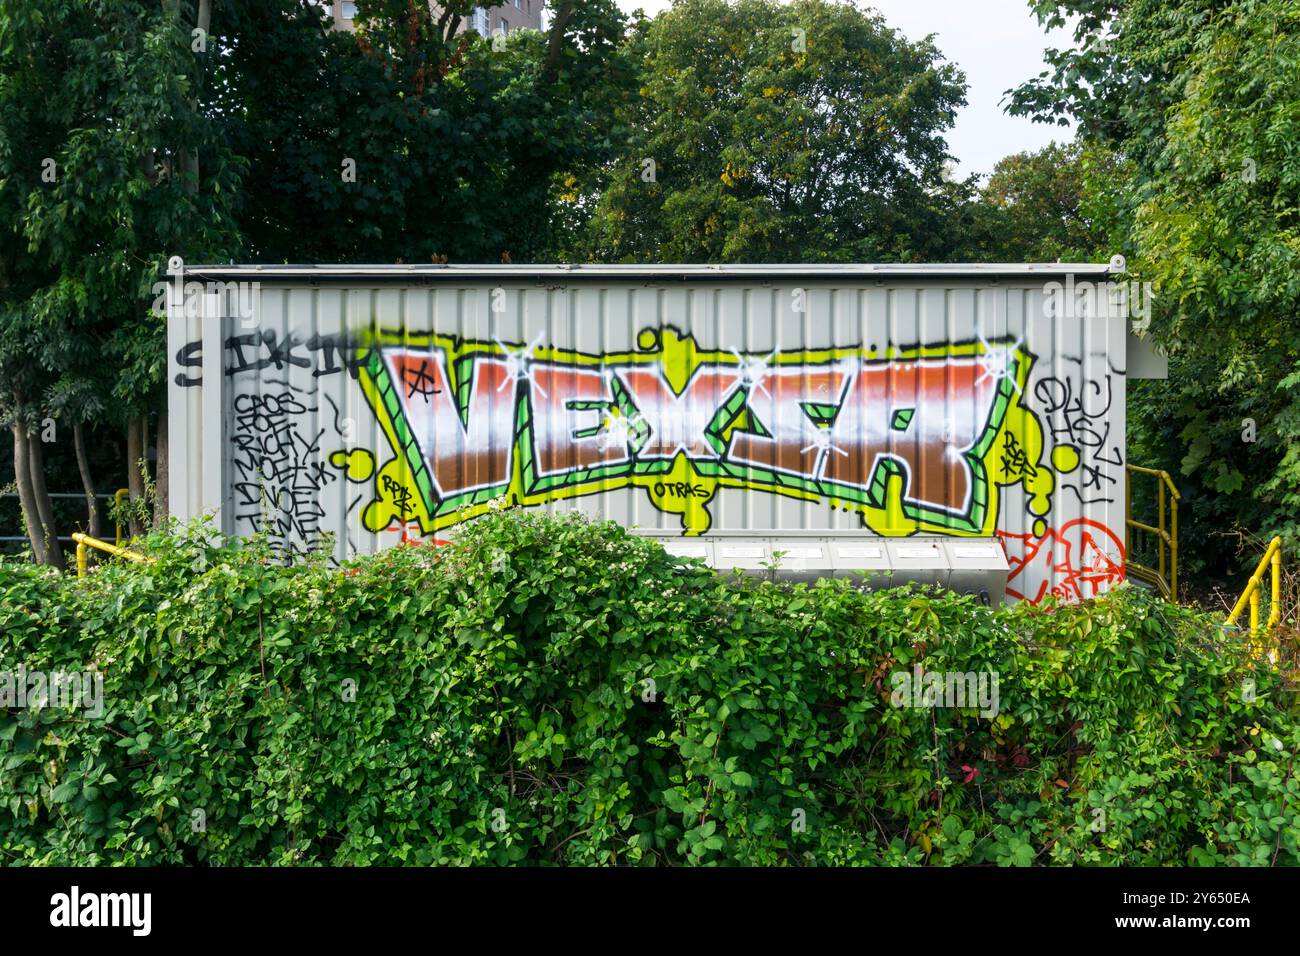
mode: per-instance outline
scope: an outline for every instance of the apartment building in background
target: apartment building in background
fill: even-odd
[[[470,28],[484,36],[510,33],[519,28],[542,29],[544,0],[506,0],[505,4],[487,9],[477,6],[469,18],[462,20],[458,33]],[[329,0],[336,30],[353,31],[357,4],[351,0]],[[431,2],[430,6],[437,14],[441,9],[439,4]]]

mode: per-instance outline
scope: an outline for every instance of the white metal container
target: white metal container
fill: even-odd
[[[212,513],[227,535],[265,531],[288,557],[329,543],[337,560],[408,540],[447,537],[463,522],[498,506],[580,510],[657,536],[706,541],[704,558],[718,566],[746,567],[752,559],[721,556],[710,539],[754,536],[787,553],[800,535],[824,538],[827,569],[845,566],[834,544],[913,536],[972,537],[1002,541],[1009,562],[1008,593],[1012,598],[1089,597],[1123,579],[1126,317],[1103,304],[1108,266],[1056,264],[967,266],[178,266],[168,280],[172,513],[181,519]]]
[[[847,577],[867,582],[878,587],[892,587],[892,569],[888,556],[885,538],[863,540],[858,539],[833,541],[831,549],[835,577]]]
[[[951,538],[939,540],[940,546],[944,549],[949,576],[948,587],[957,592],[973,594],[990,604],[1000,603],[1004,599],[1009,566],[1003,549],[994,541]]]
[[[892,585],[896,586],[905,583],[936,583],[946,587],[949,582],[950,570],[944,550],[938,538],[908,538],[887,541],[886,548],[892,570]]]

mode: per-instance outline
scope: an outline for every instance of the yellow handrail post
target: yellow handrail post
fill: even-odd
[[[122,501],[130,495],[129,489],[123,488],[117,490],[114,495],[114,499],[115,503],[118,507],[119,517],[120,515],[120,509]],[[122,526],[119,518],[115,523],[115,545],[121,548],[122,542]]]
[[[1274,551],[1271,562],[1272,577],[1270,614],[1265,628],[1271,631],[1281,618],[1281,551],[1280,538],[1277,538],[1278,546]]]
[[[1171,600],[1176,603],[1178,599],[1178,499],[1176,495],[1171,498],[1171,571],[1170,582]]]
[[[1235,625],[1242,612],[1248,605],[1250,596],[1255,584],[1255,579],[1253,576],[1248,581],[1246,586],[1242,593],[1237,600],[1227,619],[1227,624],[1231,625]]]
[[[1250,636],[1253,643],[1259,631],[1259,615],[1263,577],[1266,572],[1271,574],[1270,596],[1271,600],[1270,612],[1264,629],[1267,635],[1281,618],[1281,557],[1282,539],[1278,535],[1270,541],[1264,554],[1227,619],[1228,625],[1235,625],[1244,610],[1249,606],[1250,616]]]
[[[1157,483],[1158,509],[1158,527],[1163,531],[1166,525],[1165,516],[1165,490],[1163,482],[1158,479]],[[1163,539],[1159,539],[1157,544],[1158,558],[1158,568],[1161,579],[1166,577],[1165,546]]]
[[[116,557],[136,563],[143,563],[151,560],[144,555],[96,539],[82,533],[78,532],[71,535],[77,546],[77,555],[78,577],[86,575],[87,565],[86,557],[88,548],[94,548],[105,552]]]
[[[1132,486],[1131,475],[1126,468],[1125,483],[1125,517],[1124,536],[1125,558],[1127,563],[1128,557],[1132,552],[1131,535],[1132,497]]]

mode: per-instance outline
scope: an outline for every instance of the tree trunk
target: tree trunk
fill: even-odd
[[[27,435],[29,469],[31,477],[31,488],[42,527],[46,551],[47,563],[62,570],[65,566],[62,547],[59,541],[53,506],[45,481],[43,447],[40,439]]]
[[[73,429],[76,457],[87,505],[88,517],[88,534],[92,537],[103,539],[101,513],[89,465],[85,444],[84,427],[83,423],[77,423]]]
[[[144,528],[139,516],[139,502],[145,498],[144,467],[145,450],[144,445],[145,426],[143,418],[139,416],[133,416],[128,419],[126,429],[127,439],[128,477],[127,484],[132,511],[129,523],[129,534],[133,538],[144,534]]]
[[[159,411],[157,424],[154,501],[154,529],[165,529],[169,513],[169,450],[168,415],[165,394]]]
[[[32,485],[28,448],[28,436],[19,416],[15,413],[15,419],[11,425],[13,435],[15,480],[18,490],[23,518],[34,559],[38,564],[46,564],[48,560],[35,497]]]
[[[186,190],[191,193],[197,193],[200,173],[200,167],[198,153],[187,150],[181,150],[181,164],[186,174]],[[210,29],[211,13],[211,0],[199,0],[196,13],[196,28],[203,30],[205,46],[208,40],[207,35]],[[198,107],[197,96],[190,100],[190,109],[197,111]],[[202,56],[206,57],[212,54],[212,50],[207,50]],[[199,85],[197,81],[195,86],[196,92]]]
[[[563,50],[565,29],[575,13],[573,0],[562,0],[554,5],[554,13],[547,41],[547,49],[542,72],[543,82],[548,86],[552,85],[556,79]]]

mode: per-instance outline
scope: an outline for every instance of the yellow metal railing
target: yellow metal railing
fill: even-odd
[[[1125,549],[1126,571],[1129,576],[1153,584],[1168,600],[1177,601],[1178,589],[1178,505],[1181,497],[1167,471],[1148,468],[1126,464],[1125,519]],[[1132,474],[1152,476],[1157,479],[1158,525],[1153,526],[1132,519]],[[1132,533],[1133,528],[1156,536],[1157,568],[1152,568],[1132,560]],[[1169,516],[1168,527],[1165,522],[1167,512]]]
[[[76,552],[77,572],[79,577],[84,576],[87,572],[89,549],[93,548],[132,562],[141,563],[148,561],[147,557],[139,553],[127,550],[78,532],[71,535],[77,546]]]
[[[1250,635],[1252,639],[1256,638],[1259,630],[1260,596],[1265,570],[1271,570],[1270,609],[1265,626],[1265,634],[1269,633],[1281,618],[1281,602],[1280,598],[1281,580],[1282,538],[1274,537],[1269,543],[1255,571],[1252,575],[1227,620],[1228,625],[1234,625],[1248,605],[1250,612]]]
[[[114,495],[114,499],[117,513],[119,517],[115,524],[115,542],[116,546],[121,547],[123,540],[123,527],[120,520],[122,502],[130,495],[129,489],[123,488],[117,490]]]

